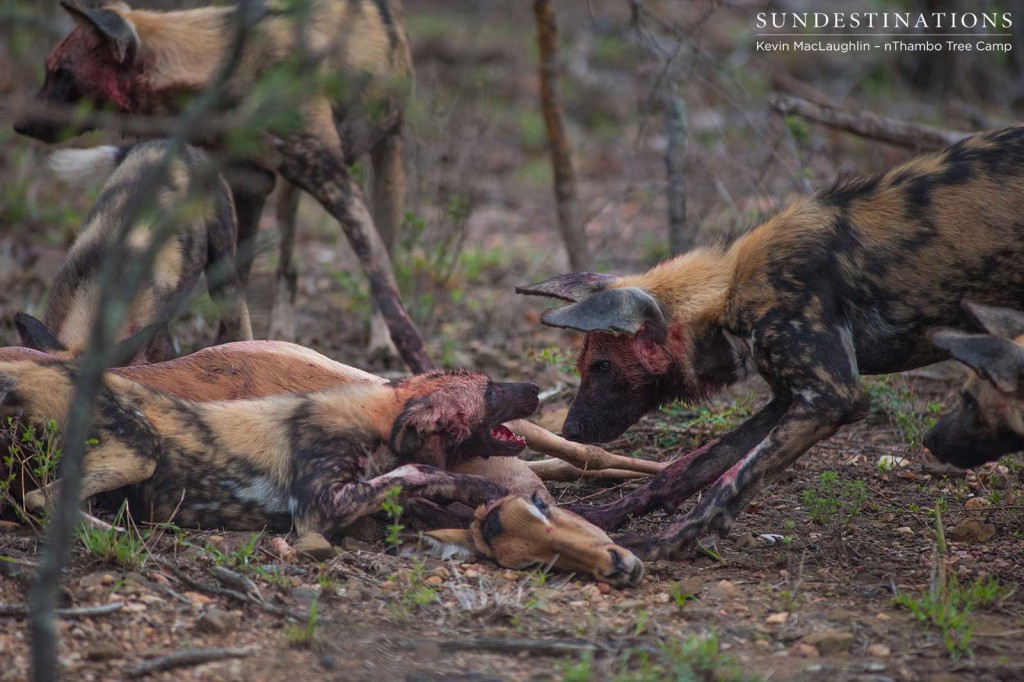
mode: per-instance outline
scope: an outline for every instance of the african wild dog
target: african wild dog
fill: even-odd
[[[121,281],[149,247],[157,229],[169,229],[171,236],[159,251],[149,273],[135,290],[124,322],[115,340],[120,341],[151,325],[166,326],[177,310],[183,308],[204,271],[211,294],[222,312],[218,342],[252,339],[248,308],[235,269],[236,220],[228,187],[209,160],[198,150],[189,147],[171,161],[151,195],[140,197],[151,174],[158,172],[169,147],[165,141],[155,141],[127,148],[111,147],[57,152],[51,160],[58,175],[67,180],[110,175],[95,205],[91,209],[50,289],[43,322],[23,313],[15,317],[22,343],[39,350],[77,355],[86,347],[93,320],[100,314],[100,275],[103,258],[118,235],[125,234],[125,256],[116,273]],[[133,364],[164,360],[175,355],[166,328],[131,360]],[[124,223],[135,216],[131,226]]]
[[[660,508],[670,511],[709,484],[714,483],[689,514],[660,533],[640,542],[647,556],[671,555],[709,529],[726,530],[768,477],[785,468],[816,443],[867,414],[870,402],[858,375],[901,371],[945,359],[947,353],[928,342],[927,330],[940,325],[966,328],[970,320],[959,304],[963,297],[1000,306],[1024,299],[1024,282],[1019,265],[1024,255],[1024,125],[974,135],[941,152],[916,158],[887,172],[862,179],[845,180],[796,203],[726,247],[697,248],[642,274],[618,278],[587,273],[560,276],[518,291],[556,298],[568,304],[543,314],[545,324],[587,332],[579,361],[581,384],[562,431],[566,437],[588,443],[616,438],[648,411],[675,398],[694,401],[757,370],[772,388],[772,401],[739,428],[670,465],[651,482],[617,502],[587,510],[585,516],[605,529],[622,524],[628,515]]]
[[[588,573],[599,581],[618,586],[639,586],[644,575],[643,563],[629,551],[613,543],[606,533],[573,512],[555,506],[537,495],[531,497],[511,496],[492,501],[478,508],[468,529],[448,529],[426,532],[425,537],[446,545],[454,545],[496,560],[500,565],[511,568],[525,568],[536,565],[550,566],[558,570]]]
[[[933,343],[951,353],[954,358],[975,371],[962,389],[960,403],[955,410],[943,416],[925,436],[924,445],[940,460],[961,467],[972,467],[996,460],[1004,454],[1024,450],[1024,313],[1006,308],[997,308],[964,301],[964,308],[989,333],[979,334],[939,328],[930,333]]]
[[[387,492],[400,483],[404,494],[447,499],[474,504],[505,495],[505,489],[482,478],[447,471],[471,456],[515,456],[526,444],[501,423],[530,415],[537,407],[537,387],[529,383],[494,383],[480,372],[434,372],[389,384],[358,383],[313,393],[282,395],[258,399],[197,403],[176,398],[110,372],[106,375],[90,436],[98,441],[88,449],[83,463],[82,500],[107,492],[128,501],[135,517],[189,526],[286,530],[293,525],[301,536],[313,532],[332,535],[363,515],[378,511]],[[58,362],[0,361],[0,379],[5,410],[17,412],[32,424],[54,416],[61,425],[70,403],[74,377],[73,365]],[[37,490],[26,495],[26,504],[34,510],[44,506],[48,491]]]
[[[311,0],[286,11],[269,10],[254,27],[224,94],[230,105],[241,101],[261,78],[272,74],[288,62],[309,62],[302,74],[312,77],[306,92],[292,95],[302,120],[298,131],[288,122],[265,131],[279,138],[283,160],[272,161],[266,153],[255,159],[237,159],[229,175],[239,218],[238,271],[245,285],[252,262],[252,246],[263,205],[275,179],[267,164],[276,163],[283,177],[313,195],[340,223],[369,277],[374,301],[384,315],[376,314],[371,324],[370,352],[389,348],[388,330],[414,372],[433,367],[398,297],[388,257],[403,214],[405,184],[401,147],[402,113],[412,85],[412,64],[399,0]],[[75,23],[73,30],[47,57],[45,81],[35,101],[56,107],[86,101],[136,116],[178,112],[187,99],[210,84],[232,44],[236,14],[234,6],[215,6],[168,12],[135,10],[120,2],[89,9],[62,1]],[[280,201],[282,238],[272,335],[294,336],[291,308],[295,297],[295,275],[291,261],[297,195],[291,192]],[[65,131],[78,134],[82,129],[57,126],[46,112],[27,112],[14,125],[19,133],[52,143]],[[359,187],[349,176],[348,166],[369,153],[374,172],[372,221]]]

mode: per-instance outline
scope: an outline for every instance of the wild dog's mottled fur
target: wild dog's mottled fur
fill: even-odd
[[[645,412],[670,399],[696,399],[757,369],[774,391],[771,402],[741,427],[664,470],[649,484],[613,505],[589,510],[586,515],[606,529],[659,505],[669,510],[717,479],[689,516],[644,543],[647,556],[667,555],[710,528],[725,529],[770,475],[788,466],[812,445],[868,413],[869,400],[857,376],[902,371],[941,360],[948,355],[928,342],[927,330],[938,325],[968,327],[969,320],[959,303],[965,297],[987,304],[1011,304],[1024,299],[1024,282],[1019,265],[1024,255],[1024,125],[971,136],[943,152],[917,158],[884,174],[843,181],[793,205],[726,248],[698,249],[643,274],[616,279],[592,275],[564,276],[522,291],[574,302],[544,315],[546,323],[589,332],[579,361],[582,383],[562,431],[568,438],[600,442],[618,436]]]
[[[252,333],[247,306],[234,267],[236,224],[231,198],[225,182],[202,153],[190,147],[173,160],[152,195],[151,206],[139,194],[148,176],[159,168],[167,152],[167,142],[155,141],[120,150],[116,148],[75,152],[76,156],[93,154],[97,169],[108,161],[117,164],[81,228],[49,292],[43,324],[56,339],[49,339],[27,315],[18,318],[23,344],[42,350],[67,350],[73,355],[80,353],[87,343],[93,321],[99,313],[100,266],[113,240],[127,228],[124,258],[117,272],[122,279],[150,245],[161,221],[170,221],[171,236],[158,253],[149,274],[136,289],[125,320],[114,341],[120,341],[152,324],[166,325],[175,308],[184,305],[204,270],[211,294],[223,313],[219,341],[252,339]],[[155,362],[174,356],[166,333],[162,333],[135,357],[134,362]],[[134,223],[127,227],[123,222],[134,215]],[[143,210],[132,209],[138,203]]]
[[[353,521],[395,483],[403,483],[407,494],[442,492],[447,498],[473,504],[501,494],[501,488],[476,477],[441,472],[474,454],[510,455],[522,448],[492,436],[492,428],[503,421],[528,415],[537,407],[537,388],[531,384],[496,384],[480,373],[456,372],[418,375],[394,384],[360,383],[315,393],[197,404],[159,393],[110,372],[99,395],[92,435],[98,441],[85,455],[83,475],[83,499],[125,487],[135,517],[174,522],[186,526],[287,529],[293,522],[298,532],[331,534]],[[73,369],[64,363],[0,362],[0,382],[6,393],[3,404],[35,420],[66,415],[72,391]],[[392,471],[404,464],[421,464],[420,468]],[[29,501],[37,507],[43,498],[37,493]]]
[[[940,460],[962,467],[971,467],[995,460],[1005,454],[1024,450],[1024,312],[981,305],[965,300],[964,307],[988,333],[981,334],[969,333],[948,329],[937,329],[930,334],[932,342],[974,371],[962,389],[960,402],[954,410],[942,416],[925,437],[924,444]]]
[[[330,77],[293,103],[302,116],[302,129],[268,132],[293,136],[310,154],[330,156],[342,196],[329,198],[315,186],[303,186],[342,221],[353,221],[370,237],[368,249],[375,252],[380,246],[373,237],[375,221],[385,247],[390,250],[403,215],[405,186],[401,139],[402,112],[411,87],[413,68],[399,0],[312,0],[299,43],[293,15],[272,10],[253,27],[253,33],[225,90],[229,100],[241,99],[256,81],[285,60],[305,54],[311,61],[306,73]],[[120,2],[90,10],[63,3],[75,21],[75,28],[50,54],[46,62],[46,80],[36,99],[63,105],[85,100],[113,106],[124,113],[144,115],[178,111],[186,95],[197,93],[212,81],[233,39],[233,5],[167,12],[132,9]],[[252,261],[252,243],[264,201],[274,184],[262,163],[244,164],[229,176],[239,217],[239,272],[245,284]],[[290,208],[282,221],[282,252],[273,323],[275,333],[294,334],[287,322],[295,294],[295,276],[290,259],[297,201],[293,191],[280,202]],[[359,189],[348,177],[347,166],[369,153],[374,171],[374,218],[371,222]],[[47,119],[28,115],[14,124],[19,133],[53,142],[61,131]],[[386,327],[377,323],[371,344],[380,347],[387,342]],[[337,77],[345,77],[344,87],[337,87]],[[386,252],[377,256],[387,262]]]

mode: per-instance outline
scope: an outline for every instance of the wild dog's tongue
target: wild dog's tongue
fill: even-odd
[[[500,424],[492,428],[490,435],[496,440],[505,441],[520,444],[525,444],[525,440],[514,433],[507,427],[501,424]]]

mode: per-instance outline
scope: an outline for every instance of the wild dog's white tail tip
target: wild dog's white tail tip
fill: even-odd
[[[124,149],[120,147],[111,145],[105,145],[86,149],[72,149],[62,150],[52,153],[49,158],[49,166],[53,173],[63,182],[73,186],[95,185],[105,180],[114,170],[124,157]]]

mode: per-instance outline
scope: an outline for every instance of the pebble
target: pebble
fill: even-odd
[[[973,514],[980,514],[991,507],[991,503],[988,499],[981,497],[972,497],[965,502],[964,507],[967,512]]]
[[[301,556],[305,556],[317,561],[328,561],[336,556],[334,548],[321,534],[313,532],[305,535],[297,539],[293,546],[294,550]]]
[[[728,598],[736,598],[742,595],[741,589],[734,583],[728,580],[723,579],[716,584],[712,589],[712,593]]]
[[[479,579],[482,575],[480,572],[474,569],[466,569],[463,574],[466,579]]]
[[[238,621],[232,614],[218,607],[215,606],[208,609],[196,622],[196,629],[200,632],[216,634],[225,634],[234,631],[238,626]]]
[[[548,603],[538,605],[537,610],[546,615],[551,616],[555,616],[561,613],[561,608],[556,605]]]
[[[885,644],[878,643],[867,646],[866,652],[869,656],[877,658],[888,658],[891,654],[891,648]]]
[[[86,651],[85,658],[90,661],[103,661],[121,657],[125,652],[124,648],[113,643],[107,642],[100,642],[92,646]]]
[[[518,580],[519,576],[514,572],[510,571],[506,571],[502,574],[502,578],[509,581],[514,581]]]
[[[808,658],[815,658],[820,656],[819,650],[814,646],[805,642],[797,642],[790,650],[790,655]]]
[[[598,590],[603,594],[607,594],[611,593],[612,589],[610,585],[607,583],[600,582],[602,583],[598,583]]]
[[[809,634],[803,638],[803,642],[813,645],[824,655],[831,655],[841,653],[848,650],[853,640],[853,633],[849,632],[830,629],[826,629],[821,631]]]
[[[212,599],[206,595],[198,592],[191,591],[183,592],[183,596],[189,600],[194,606],[204,606],[211,603]]]
[[[948,532],[952,540],[969,544],[980,544],[990,541],[996,534],[996,528],[993,524],[983,522],[977,519],[972,518],[962,521]]]
[[[777,612],[769,615],[766,619],[766,624],[784,624],[788,622],[789,616],[789,612]]]
[[[428,585],[435,586],[441,586],[444,581],[440,576],[435,575],[431,575],[426,578],[424,582]]]
[[[298,561],[298,557],[296,552],[292,546],[282,537],[277,536],[270,539],[268,543],[268,548],[271,553],[284,563],[294,563]]]
[[[905,535],[910,536],[914,535],[913,529],[908,526],[903,526],[903,527],[896,528],[894,532],[899,535]]]

